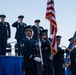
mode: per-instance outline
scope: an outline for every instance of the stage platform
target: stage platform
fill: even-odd
[[[21,69],[23,57],[19,56],[0,56],[0,75],[22,75],[22,70]]]

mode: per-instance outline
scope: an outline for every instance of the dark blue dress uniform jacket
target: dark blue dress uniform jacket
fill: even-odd
[[[30,41],[28,38],[24,38],[21,42],[21,45],[23,53],[24,58],[23,59],[22,69],[35,69],[36,67],[36,62],[34,61],[34,57],[36,57],[37,56],[38,58],[38,54],[36,46],[37,48],[37,44],[36,41],[32,39]]]
[[[0,22],[0,55],[5,55],[6,53],[6,49],[7,39],[9,39],[11,35],[10,30],[10,26],[8,22],[3,22],[5,23]]]
[[[71,65],[70,66],[71,70],[75,70],[76,72],[76,46],[71,52],[70,56],[71,60]]]
[[[4,25],[1,21],[0,24],[0,39],[4,39],[8,40],[6,39],[11,37],[10,29],[10,26],[8,22],[4,22]]]
[[[58,67],[58,69],[61,69],[63,67],[64,61],[64,50],[63,50],[59,47],[57,47],[58,52],[56,53],[58,54],[54,55],[53,60],[54,67]]]
[[[12,27],[16,27],[17,31],[16,29],[15,39],[21,40],[22,39],[25,37],[24,31],[24,27],[26,27],[26,24],[24,22],[22,25],[16,21],[16,22],[12,24]]]
[[[49,57],[51,56],[51,51],[50,42],[47,40],[41,40],[41,46],[42,50],[43,60],[44,66],[49,67],[50,67],[50,61]]]
[[[39,32],[38,29],[34,24],[32,27],[34,32],[33,37],[34,40],[39,40],[37,39],[41,36],[39,36],[41,30],[43,30],[43,27],[39,26]]]

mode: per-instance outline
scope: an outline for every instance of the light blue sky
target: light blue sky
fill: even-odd
[[[33,25],[34,24],[34,20],[36,19],[40,19],[41,21],[40,25],[44,27],[45,28],[49,29],[49,25],[50,25],[48,21],[45,19],[46,7],[47,0],[0,0],[0,14],[4,14],[8,17],[6,17],[6,22],[7,20],[10,24],[10,25],[18,19],[16,18],[20,15],[24,15],[25,16],[24,21],[26,23],[29,25],[29,24]],[[58,32],[57,34],[62,36],[62,39],[61,46],[63,45],[68,46],[69,42],[68,41],[69,38],[73,36],[73,35],[76,30],[76,0],[54,0],[55,5],[56,19],[58,28]],[[16,29],[11,27],[11,34],[12,32],[11,37],[9,40],[10,41],[15,41],[15,40],[14,38]]]

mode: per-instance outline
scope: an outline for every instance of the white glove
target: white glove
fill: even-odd
[[[35,57],[34,60],[38,62],[41,62],[41,58],[39,57]]]

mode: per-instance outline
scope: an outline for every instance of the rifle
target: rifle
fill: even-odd
[[[43,60],[41,47],[40,34],[40,29],[38,25],[38,35],[37,33],[38,37],[37,39],[38,43],[38,54],[41,59],[40,66],[39,64],[40,68],[40,71],[44,71],[43,64]]]

